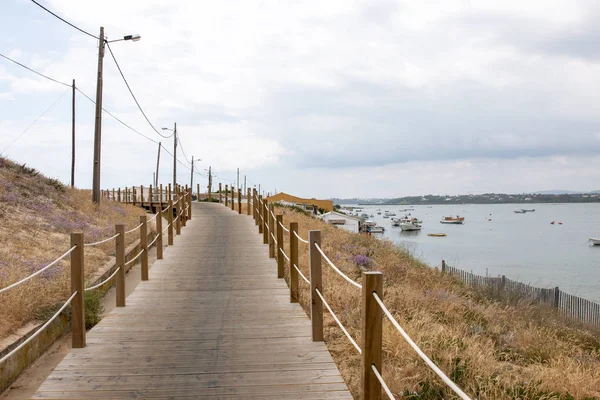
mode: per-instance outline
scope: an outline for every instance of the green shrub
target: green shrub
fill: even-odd
[[[85,293],[85,323],[86,329],[90,329],[101,321],[101,314],[103,313],[104,309],[102,305],[102,296],[97,290],[93,290]]]

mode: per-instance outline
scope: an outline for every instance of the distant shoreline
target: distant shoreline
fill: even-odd
[[[558,205],[563,204],[577,204],[600,203],[600,199],[593,201],[589,201],[551,202],[502,202],[494,203],[472,202],[460,202],[428,203],[424,202],[420,203],[334,203],[343,206],[350,205],[367,206],[416,206],[431,205],[429,206],[438,205],[494,205],[507,204],[522,205],[545,204],[554,204]]]

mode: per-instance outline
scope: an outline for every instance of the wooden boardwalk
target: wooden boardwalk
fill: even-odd
[[[239,215],[219,204],[212,203],[193,203],[193,218],[175,240],[175,245],[165,249],[165,258],[155,262],[150,271],[150,281],[143,281],[127,299],[127,307],[115,309],[87,334],[87,347],[72,350],[45,381],[33,399],[125,399],[160,398],[244,399],[353,399],[324,343],[312,342],[310,321],[300,306],[289,302],[289,290],[283,279],[276,279],[276,262],[268,258],[268,248],[264,245],[251,217]]]

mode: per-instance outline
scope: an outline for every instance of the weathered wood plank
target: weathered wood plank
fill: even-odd
[[[289,290],[282,279],[277,279],[277,264],[268,258],[268,249],[254,232],[254,220],[229,212],[223,205],[193,202],[194,216],[176,239],[174,245],[165,249],[164,259],[156,261],[149,273],[149,280],[142,282],[128,298],[126,307],[115,309],[87,334],[87,347],[71,351],[47,379],[33,398],[48,399],[200,398],[205,399],[352,399],[324,343],[312,341],[310,321],[298,304],[289,302]]]

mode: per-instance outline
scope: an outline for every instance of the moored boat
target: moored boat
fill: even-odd
[[[427,235],[427,236],[436,237],[445,237],[446,235],[446,233],[430,233],[428,234]]]
[[[417,223],[413,222],[403,222],[399,225],[403,232],[404,231],[414,231],[421,230],[421,225]]]
[[[371,227],[370,230],[371,233],[383,233],[385,230],[386,229],[382,226],[373,226],[375,227]]]
[[[443,220],[448,221],[464,221],[465,217],[461,217],[458,215],[455,217],[451,216],[447,216],[443,218]]]
[[[519,210],[514,210],[514,213],[519,214],[525,214],[526,212],[526,211],[521,209]]]
[[[593,245],[600,245],[600,238],[589,238],[589,240],[592,244]]]
[[[443,219],[445,220],[441,220],[440,223],[447,224],[463,224],[464,222],[464,220],[449,220]]]

